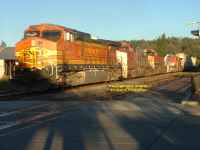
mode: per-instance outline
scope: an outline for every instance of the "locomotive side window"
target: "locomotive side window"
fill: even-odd
[[[58,41],[59,40],[61,36],[61,32],[59,31],[44,31],[42,34],[42,38],[44,38],[48,40],[54,41]]]
[[[27,31],[26,33],[25,31],[24,38],[31,37],[39,37],[40,36],[40,32],[38,31]]]
[[[73,43],[74,39],[74,35],[72,34],[70,34],[70,39]]]
[[[64,40],[66,41],[70,41],[70,33],[69,32],[65,32],[64,35]]]
[[[73,42],[74,40],[74,35],[73,34],[69,32],[65,32],[65,33],[64,37],[65,41],[69,41]]]

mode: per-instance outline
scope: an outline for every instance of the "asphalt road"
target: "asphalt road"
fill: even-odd
[[[190,110],[194,109],[198,112],[199,108],[186,108],[180,104],[181,100],[187,97],[190,90],[190,79],[184,78],[182,79],[175,79],[170,82],[166,82],[145,93],[125,93],[121,94],[117,93],[113,94],[106,91],[104,86],[95,86],[63,92],[31,97],[22,98],[21,101],[0,102],[3,109],[8,111],[3,111],[0,115],[1,124],[19,122],[23,123],[0,130],[0,150],[161,150],[200,150],[200,116],[192,114]],[[12,109],[8,109],[8,103],[14,103]],[[19,109],[16,105],[25,107]]]

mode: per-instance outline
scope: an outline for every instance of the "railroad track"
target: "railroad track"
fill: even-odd
[[[41,91],[34,91],[18,93],[10,94],[4,96],[0,96],[0,100],[12,100],[13,98],[16,100],[20,99],[23,97],[37,96],[39,95],[55,93],[62,91],[67,91],[74,90],[82,88],[85,88],[93,86],[98,86],[108,84],[119,84],[123,83],[134,84],[149,84],[154,86],[160,84],[158,83],[166,82],[173,79],[178,78],[174,76],[177,73],[166,73],[164,74],[156,74],[143,77],[139,77],[130,79],[128,79],[121,81],[112,81],[106,82],[96,83],[85,85],[81,85],[73,87],[62,88],[48,89]],[[135,80],[137,80],[140,82],[135,82]]]
[[[164,84],[162,84],[159,86],[153,87],[151,91],[153,91],[159,93],[159,94],[169,98],[174,102],[177,103],[183,102],[181,101],[189,99],[192,95],[193,94],[192,92],[192,88],[191,79],[187,78],[177,78],[173,80]]]

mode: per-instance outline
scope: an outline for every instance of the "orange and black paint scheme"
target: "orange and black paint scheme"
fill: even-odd
[[[112,80],[116,80],[120,78],[126,78],[130,75],[129,71],[134,65],[134,49],[130,44],[118,42],[103,40],[93,40],[90,34],[82,32],[72,29],[57,25],[48,24],[31,25],[24,33],[24,38],[16,44],[16,59],[20,68],[28,68],[31,70],[38,70],[46,74],[46,78],[47,77],[57,83],[71,86],[76,85],[86,84],[98,82],[102,82]],[[124,55],[119,55],[117,59],[116,52],[121,52],[118,54],[126,54]],[[120,57],[127,57],[125,58],[118,58]]]

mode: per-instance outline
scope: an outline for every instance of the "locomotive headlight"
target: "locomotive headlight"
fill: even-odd
[[[15,65],[18,66],[19,64],[18,60],[17,62],[16,60]]]

